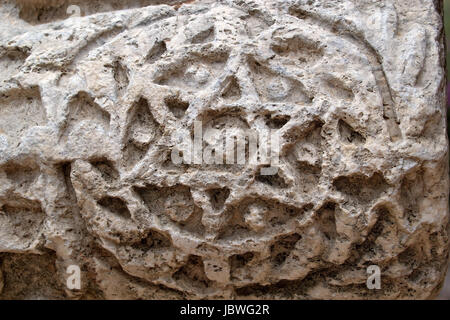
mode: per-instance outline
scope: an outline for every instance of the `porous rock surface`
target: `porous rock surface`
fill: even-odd
[[[0,0],[0,267],[0,298],[113,299],[253,298],[284,299],[425,299],[437,296],[447,269],[448,241],[448,172],[445,112],[443,37],[440,1],[398,0],[286,0],[159,1],[65,0],[18,1]],[[191,135],[195,120],[218,129],[271,129],[279,132],[281,152],[277,175],[263,176],[255,165],[174,165],[170,153],[178,143],[173,134]],[[81,290],[66,288],[67,267],[74,264],[81,267]],[[367,267],[374,264],[381,268],[381,290],[367,289]],[[80,17],[76,11],[65,12],[69,5],[78,5]]]

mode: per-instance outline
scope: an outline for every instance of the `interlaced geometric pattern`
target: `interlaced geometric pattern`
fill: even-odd
[[[120,11],[114,8],[97,13],[81,0],[80,7],[92,15],[59,20],[60,7],[49,8],[43,24],[25,6],[16,36],[0,37],[0,248],[5,278],[18,260],[42,269],[48,268],[34,254],[48,255],[57,278],[50,292],[35,288],[34,294],[45,296],[112,298],[232,298],[306,299],[355,298],[429,298],[437,293],[446,268],[448,193],[447,145],[441,95],[442,79],[439,33],[434,26],[413,24],[402,1],[345,1],[224,1],[162,4]],[[214,128],[224,135],[252,130],[279,134],[279,161],[275,175],[263,175],[263,164],[175,164],[170,156],[182,137],[194,137],[194,123],[201,123],[203,132]],[[83,274],[81,291],[64,290],[67,265],[80,265]],[[369,290],[366,286],[369,265],[379,266],[382,272],[381,290]],[[435,7],[416,19],[441,19]],[[21,8],[7,1],[4,8]],[[15,295],[5,289],[4,296]]]

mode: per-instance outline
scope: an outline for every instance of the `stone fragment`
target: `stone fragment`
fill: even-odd
[[[437,296],[447,271],[449,182],[445,101],[444,42],[440,1],[400,0],[228,0],[162,1],[104,0],[0,0],[0,298],[123,299],[427,299]],[[67,267],[78,264],[82,273],[81,289],[73,292],[66,288]],[[381,269],[381,289],[372,291],[367,285],[369,266]],[[276,148],[280,154],[260,154]],[[271,141],[277,135],[278,149]]]

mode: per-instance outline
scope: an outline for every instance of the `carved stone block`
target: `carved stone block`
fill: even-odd
[[[448,250],[448,148],[446,128],[443,26],[439,1],[370,0],[138,1],[94,0],[22,1],[2,0],[0,8],[0,261],[0,298],[17,298],[174,299],[189,298],[342,299],[424,299],[436,296],[446,275]],[[244,137],[243,161],[206,163],[205,152],[214,142],[205,135],[211,129],[222,137],[265,131],[278,138],[277,161],[272,174],[263,174],[268,164],[251,162],[251,136]],[[200,163],[193,150],[191,161],[173,162],[174,151],[189,137],[200,143]],[[66,286],[69,265],[81,267],[81,289],[73,290]],[[381,272],[380,289],[368,289],[369,266],[376,266]],[[216,149],[211,153],[215,160],[225,156]],[[192,146],[188,144],[181,156],[185,160]],[[258,151],[267,143],[257,140]]]

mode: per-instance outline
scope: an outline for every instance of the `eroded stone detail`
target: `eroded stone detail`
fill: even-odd
[[[0,297],[42,295],[46,297],[128,299],[232,298],[317,299],[342,298],[429,298],[436,295],[446,272],[448,249],[448,172],[444,96],[441,13],[430,3],[395,1],[184,1],[136,2],[77,1],[86,16],[62,20],[66,1],[38,1],[34,4],[3,0],[0,15],[16,20],[17,34],[7,34],[0,28],[0,245],[4,290]],[[179,142],[175,134],[193,135],[195,120],[218,130],[277,130],[280,136],[280,162],[276,175],[261,175],[261,165],[222,165],[174,164],[169,156]],[[50,292],[17,292],[7,283],[13,262],[30,263],[38,259],[40,263],[24,272],[31,280],[47,262],[55,269]],[[79,264],[86,278],[79,293],[65,289],[66,267]],[[367,266],[376,264],[382,269],[382,290],[367,289]],[[51,258],[35,258],[40,253]]]

